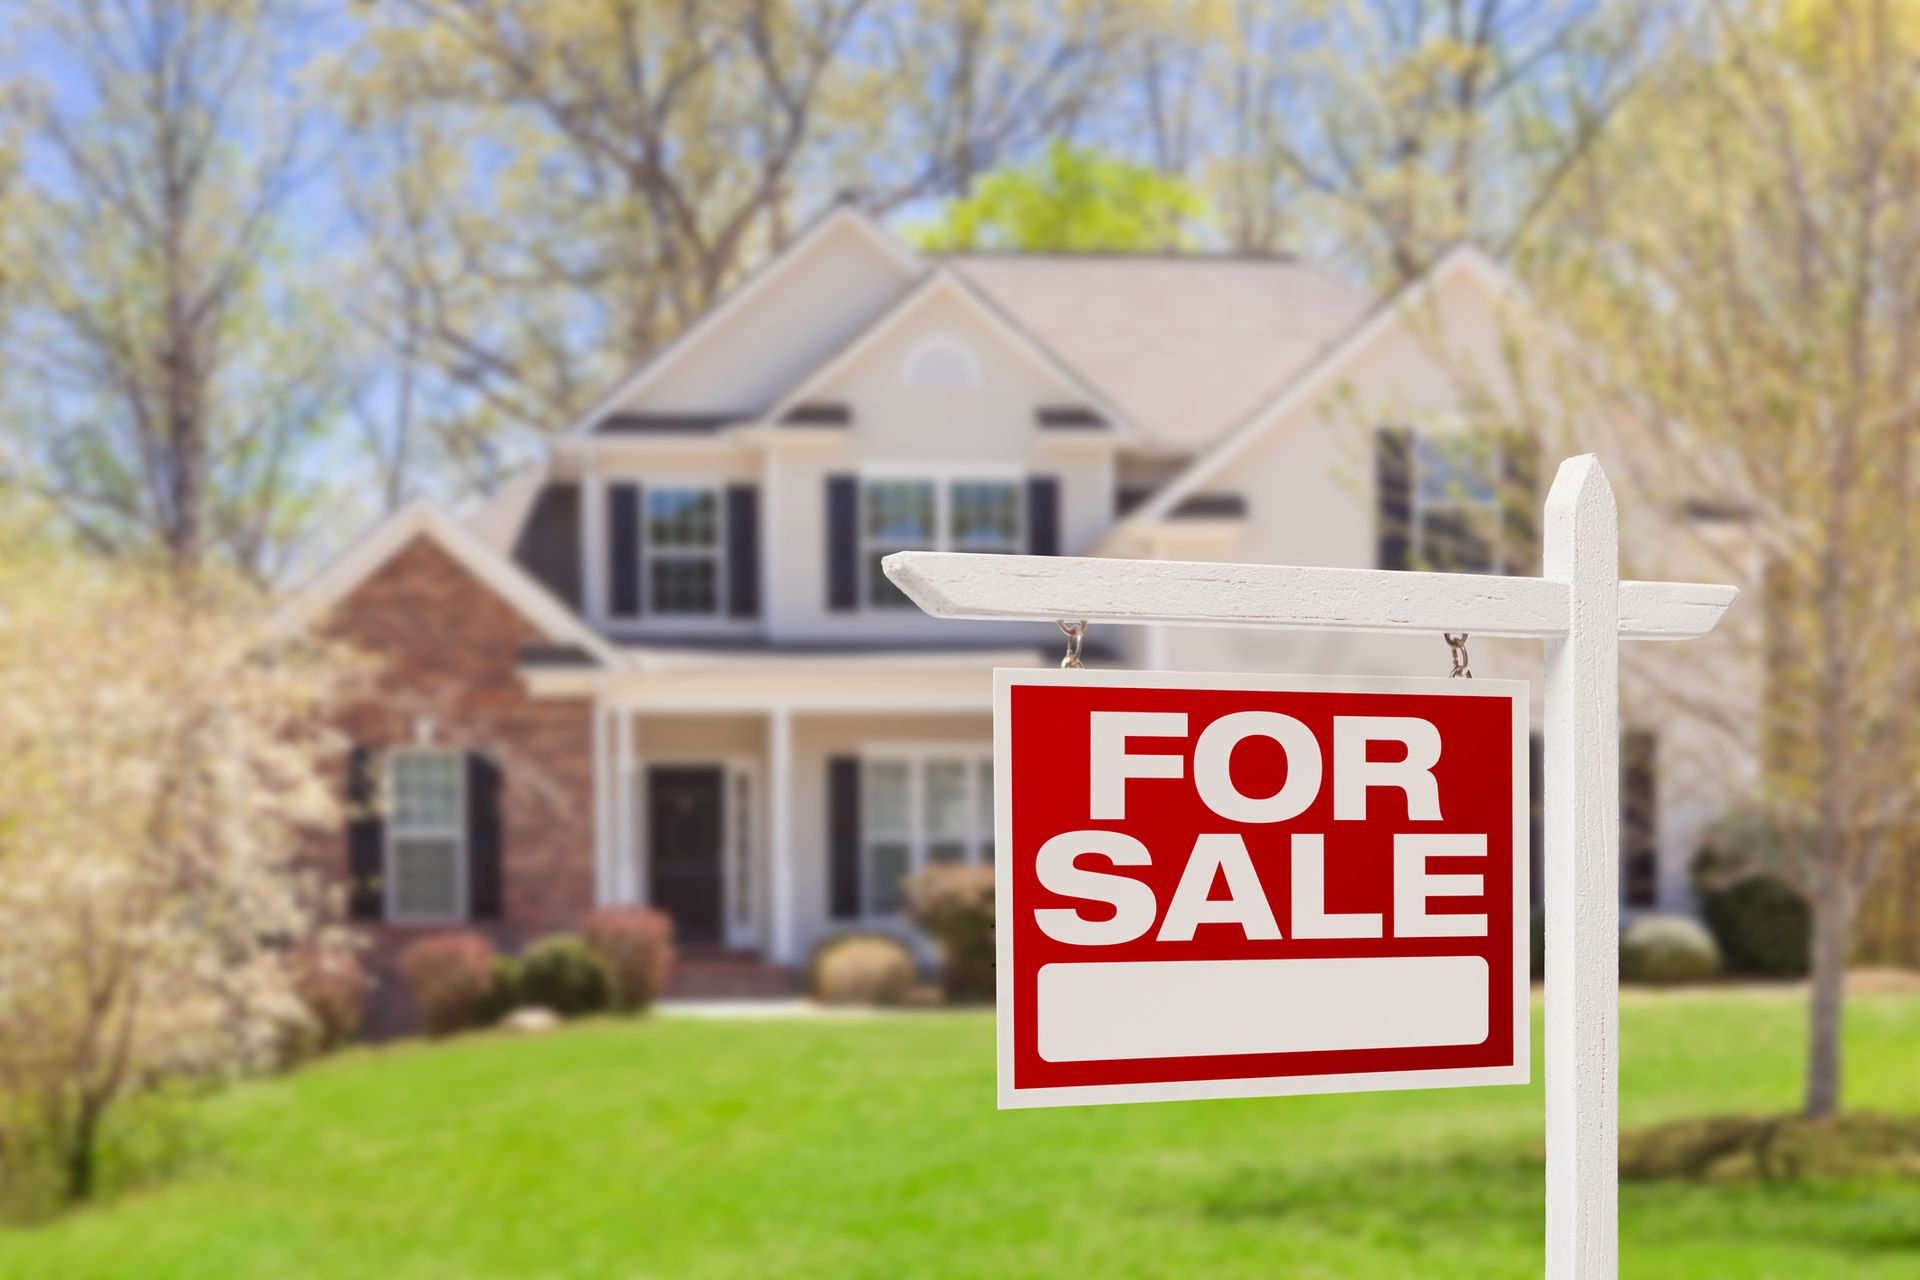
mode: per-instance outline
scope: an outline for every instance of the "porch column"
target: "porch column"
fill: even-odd
[[[769,853],[771,888],[770,905],[770,959],[786,965],[797,961],[792,827],[793,823],[792,786],[792,739],[791,711],[778,707],[768,714],[769,806]]]
[[[634,753],[634,710],[623,705],[617,709],[614,728],[615,748],[615,861],[614,890],[616,902],[629,903],[641,902],[643,880],[638,863],[636,804],[637,783]]]
[[[613,774],[609,759],[608,711],[604,702],[596,697],[592,710],[591,742],[593,789],[593,841],[595,906],[606,906],[615,900],[613,869],[615,843],[612,832]]]

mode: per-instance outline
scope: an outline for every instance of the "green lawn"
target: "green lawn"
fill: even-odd
[[[539,1040],[489,1037],[354,1053],[289,1078],[246,1086],[199,1110],[200,1156],[170,1179],[42,1228],[0,1233],[0,1277],[123,1277],[788,1277],[1052,1276],[1537,1277],[1543,1251],[1540,1086],[1006,1113],[993,1111],[989,1017],[928,1014],[854,1020],[707,1021],[684,1018],[591,1025]],[[1640,1277],[1920,1277],[1920,1182],[1809,1186],[1628,1185],[1622,1190],[1623,1272]],[[1629,997],[1623,1013],[1625,1118],[1632,1125],[1710,1111],[1790,1108],[1797,1089],[1803,1006],[1787,993]],[[1920,998],[1879,996],[1852,1002],[1848,1045],[1851,1101],[1859,1107],[1920,1112]]]

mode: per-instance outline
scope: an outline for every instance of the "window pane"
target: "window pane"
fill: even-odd
[[[909,790],[909,766],[903,761],[881,761],[869,763],[866,769],[863,790],[863,820],[866,831],[873,836],[905,836],[911,833]]]
[[[1493,568],[1492,513],[1470,510],[1430,510],[1420,516],[1417,533],[1420,567],[1437,572],[1490,572]]]
[[[885,608],[905,607],[913,609],[913,602],[886,576],[881,563],[888,550],[876,550],[868,554],[867,565],[869,604]]]
[[[665,615],[707,615],[716,612],[718,601],[717,562],[709,557],[653,557],[650,561],[650,588],[653,612]]]
[[[954,550],[1005,550],[1018,548],[1020,542],[1020,509],[1018,485],[1010,482],[991,481],[983,482],[955,482],[951,490],[951,533]]]
[[[927,856],[931,862],[942,864],[955,864],[967,861],[968,847],[965,841],[934,841],[927,846]]]
[[[909,868],[909,848],[905,841],[878,841],[868,845],[868,885],[869,915],[889,915],[898,913],[904,904],[904,884]]]
[[[993,856],[995,827],[993,819],[994,799],[993,774],[993,763],[989,760],[979,763],[975,798],[977,818],[976,836],[982,844],[982,859],[990,862]]]
[[[871,542],[913,546],[930,545],[933,539],[935,520],[935,488],[931,481],[882,480],[870,482],[865,486],[868,538]]]
[[[393,904],[396,916],[445,918],[462,915],[458,898],[458,842],[450,838],[396,838],[392,843]]]
[[[450,752],[404,752],[393,756],[391,762],[392,809],[391,820],[397,828],[458,828],[461,823],[461,756]]]
[[[1440,436],[1422,434],[1415,436],[1416,477],[1419,500],[1423,503],[1453,505],[1490,505],[1496,497],[1495,451],[1488,440],[1466,435]]]
[[[647,521],[646,541],[649,547],[715,547],[718,540],[718,495],[707,489],[661,488],[646,490]]]
[[[935,760],[927,762],[925,780],[926,832],[930,839],[964,839],[968,834],[968,825],[970,820],[967,763],[955,760]]]

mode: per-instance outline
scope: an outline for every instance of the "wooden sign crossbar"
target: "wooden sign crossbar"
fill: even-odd
[[[1585,455],[1562,462],[1545,503],[1543,576],[1537,578],[1255,565],[912,552],[888,555],[884,570],[925,612],[940,617],[1371,631],[1450,631],[1538,638],[1544,642],[1544,840],[1546,940],[1546,1273],[1551,1280],[1600,1280],[1617,1275],[1618,865],[1618,641],[1680,640],[1709,633],[1738,596],[1734,586],[1619,580],[1617,511],[1612,490],[1595,456]]]

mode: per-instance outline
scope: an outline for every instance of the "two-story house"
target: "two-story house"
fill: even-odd
[[[418,504],[374,530],[290,602],[289,617],[327,624],[386,662],[382,694],[346,717],[356,745],[346,785],[387,804],[355,820],[340,856],[354,913],[390,944],[420,929],[472,923],[511,942],[573,924],[599,904],[648,902],[672,914],[684,950],[748,958],[780,980],[820,939],[846,927],[896,927],[903,877],[929,863],[991,858],[990,668],[1058,661],[1060,636],[1049,626],[939,622],[915,610],[879,571],[882,556],[906,548],[1538,573],[1528,519],[1480,520],[1510,492],[1538,490],[1533,448],[1457,450],[1466,370],[1498,371],[1504,277],[1486,259],[1464,250],[1394,297],[1377,300],[1335,274],[1286,259],[1227,256],[914,254],[856,210],[828,215],[583,417],[554,435],[545,465],[466,519]],[[1166,668],[1445,674],[1442,638],[1094,627],[1089,661]],[[1659,742],[1635,733],[1623,772],[1631,800],[1623,881],[1629,907],[1684,903],[1686,861],[1714,797],[1671,803],[1656,787]],[[1473,650],[1482,674],[1535,676],[1537,653],[1492,644]]]

